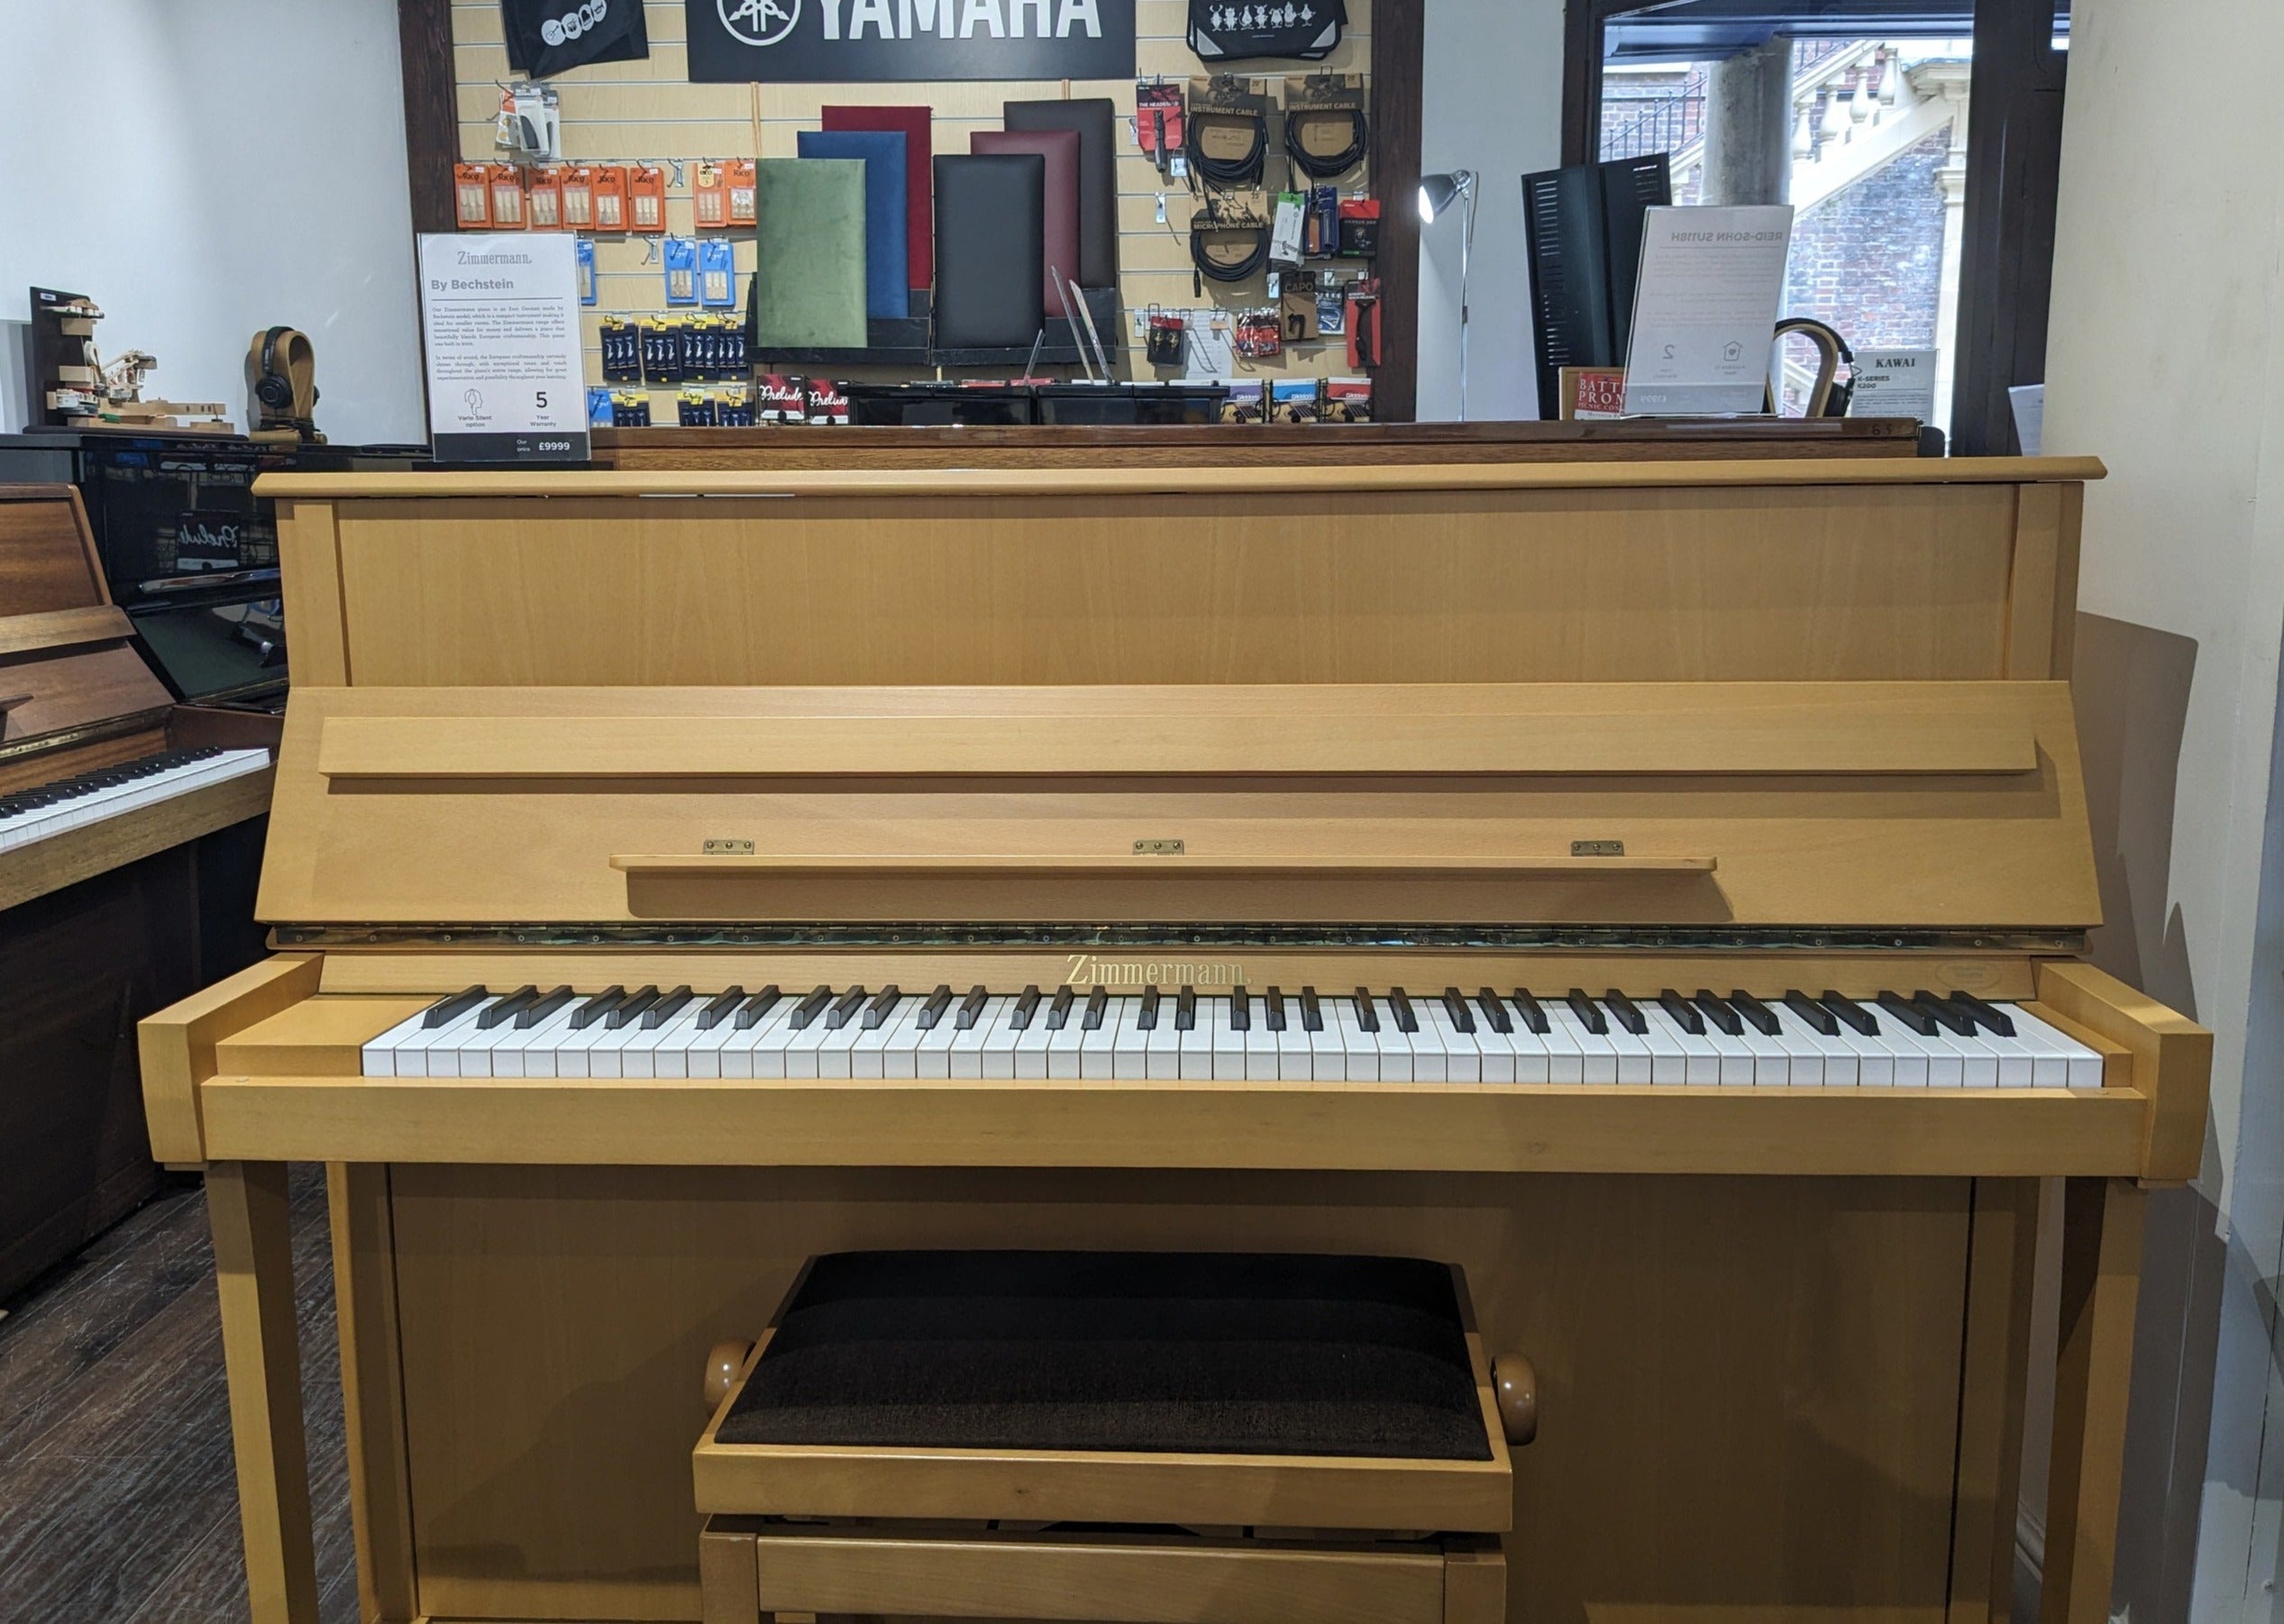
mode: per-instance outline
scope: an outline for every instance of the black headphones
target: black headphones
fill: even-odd
[[[255,395],[260,404],[275,412],[289,413],[294,404],[293,384],[278,368],[277,349],[279,338],[294,330],[286,325],[269,327],[264,335],[259,362],[259,377],[255,385]]]

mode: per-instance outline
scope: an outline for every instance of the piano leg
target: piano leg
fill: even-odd
[[[213,1235],[251,1614],[254,1624],[315,1624],[318,1613],[285,1163],[215,1162],[206,1169],[206,1194]]]
[[[2083,1177],[2068,1180],[2064,1195],[2060,1337],[2041,1624],[2105,1624],[2109,1617],[2146,1194],[2133,1181]]]

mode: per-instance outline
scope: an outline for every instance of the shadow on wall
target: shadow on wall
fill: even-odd
[[[2198,1011],[2182,915],[2169,904],[2178,774],[2197,647],[2194,640],[2130,623],[2082,613],[2078,616],[2073,681],[2104,923],[2090,939],[2094,963],[2193,1018]],[[2186,1188],[2153,1191],[2147,1211],[2134,1355],[2133,1400],[2126,1441],[2115,1595],[2137,1619],[2188,1618],[2208,1441],[2226,1249],[2216,1209],[2204,1191]],[[2045,1413],[2044,1395],[2033,1394],[2033,1414]],[[2027,1470],[2042,1473],[2043,1449]]]

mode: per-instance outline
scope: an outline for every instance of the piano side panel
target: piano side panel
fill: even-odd
[[[717,1337],[754,1334],[807,1254],[847,1246],[1029,1245],[1371,1249],[1462,1263],[1490,1350],[1520,1348],[1538,1363],[1546,1419],[1539,1442],[1518,1454],[1509,1618],[1528,1620],[1938,1620],[1946,1609],[1971,1218],[1967,1182],[1350,1175],[396,1167],[390,1175],[409,1506],[423,1611],[504,1619],[695,1618],[698,1596],[688,1451],[704,1423],[698,1391],[703,1353]]]
[[[1831,486],[1321,491],[694,500],[627,497],[344,501],[333,506],[349,679],[361,686],[1122,683],[1965,679],[2005,677],[2018,491],[2009,485]],[[315,548],[288,557],[288,588],[314,606],[331,590]]]

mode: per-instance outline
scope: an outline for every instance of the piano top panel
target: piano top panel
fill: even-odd
[[[60,485],[0,485],[0,624],[16,616],[105,606],[111,602],[76,488]]]
[[[359,686],[1272,683],[1968,680],[2066,676],[2079,481],[2100,472],[2092,461],[1894,461],[905,473],[273,476],[286,529],[286,582],[302,681]]]

